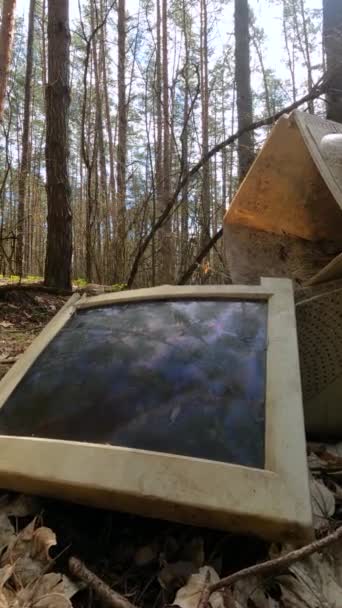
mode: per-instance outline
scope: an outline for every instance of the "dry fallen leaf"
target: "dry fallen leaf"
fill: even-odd
[[[5,513],[0,513],[0,555],[4,549],[10,545],[16,538],[15,530],[8,517]]]
[[[7,547],[1,558],[1,565],[11,564],[15,564],[15,568],[13,574],[18,586],[24,587],[42,575],[50,565],[51,559],[49,555],[49,550],[52,546],[57,544],[56,537],[52,530],[43,526],[36,529],[36,518],[31,523],[22,530],[17,536],[13,534]],[[1,526],[0,528],[0,537],[1,535]],[[0,515],[0,518],[4,516]]]
[[[266,580],[261,577],[251,577],[237,582],[234,586],[233,595],[237,608],[246,608],[250,606],[254,608],[342,608],[342,548],[340,543],[330,547],[323,553],[317,553],[306,559],[291,565],[288,569],[288,573],[277,576],[272,579],[273,588],[277,588],[276,599],[271,597],[265,588],[270,579]],[[275,553],[275,547],[273,547],[274,553],[269,557],[275,557],[287,553],[290,548],[284,546],[281,552]]]
[[[49,562],[51,559],[49,555],[49,551],[51,547],[57,545],[57,541],[55,533],[51,529],[47,527],[41,526],[35,530],[32,539],[31,557],[42,561]]]
[[[315,528],[319,529],[326,526],[330,518],[334,515],[335,509],[335,498],[333,494],[323,483],[313,478],[310,481],[310,489]]]
[[[211,584],[218,581],[219,577],[215,570],[209,566],[202,566],[198,573],[191,575],[186,585],[179,589],[175,597],[173,605],[178,606],[181,608],[197,608],[203,589],[206,584]],[[224,608],[224,600],[222,594],[219,592],[214,592],[210,597],[210,604],[212,608]]]
[[[234,586],[233,596],[236,608],[246,608],[250,606],[254,608],[279,608],[279,603],[267,594],[264,589],[264,582],[261,578],[254,576],[237,582]]]
[[[1,321],[0,324],[0,326],[4,328],[8,328],[13,326],[13,323],[8,321]]]
[[[49,573],[38,578],[35,583],[19,591],[17,595],[18,605],[21,608],[72,608],[72,605],[69,599],[65,596],[63,579],[62,575],[55,573]]]
[[[158,580],[161,586],[165,589],[176,589],[180,587],[186,583],[191,575],[198,571],[192,562],[186,561],[180,561],[165,565],[161,571],[158,576]]]
[[[26,517],[30,515],[34,515],[40,511],[40,502],[37,497],[23,494],[13,495],[6,494],[1,497],[0,504],[0,514],[4,512],[7,516],[22,517]]]

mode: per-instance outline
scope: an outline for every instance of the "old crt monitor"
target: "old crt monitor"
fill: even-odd
[[[118,509],[155,517],[243,532],[252,532],[270,538],[292,537],[305,540],[311,533],[311,514],[306,463],[304,429],[292,283],[285,279],[264,279],[259,286],[215,286],[159,287],[84,298],[74,295],[37,338],[0,383],[0,486],[4,488],[59,497],[106,508]]]

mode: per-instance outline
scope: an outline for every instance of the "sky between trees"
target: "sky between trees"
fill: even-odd
[[[69,237],[73,278],[94,282],[145,285],[186,280],[221,282],[229,280],[221,243],[214,240],[220,236],[223,214],[246,171],[270,130],[271,117],[296,103],[304,110],[325,116],[326,109],[322,94],[302,105],[299,99],[312,90],[324,71],[322,56],[322,0],[205,0],[116,0],[81,0],[82,19],[75,0],[70,1],[71,27],[70,55],[64,38],[52,41],[49,5],[57,11],[67,5],[67,0],[17,0],[17,17],[3,132],[0,136],[0,273],[43,275],[47,234],[47,212],[53,200],[49,202],[45,187],[50,159],[45,155],[46,125],[54,126],[57,137],[63,124],[63,149],[66,156],[65,208],[74,232]],[[50,76],[50,66],[57,70],[58,52],[70,60],[70,99],[65,90],[50,119],[44,97],[57,83]],[[33,6],[32,73],[27,75],[29,5]],[[261,121],[260,128],[227,141],[239,129],[246,129],[254,120]],[[339,1],[328,0],[337,7],[331,23],[338,25]],[[52,161],[57,156],[58,146],[53,138]],[[23,149],[28,157],[23,171]],[[339,55],[332,49],[330,58]],[[55,241],[66,236],[61,232]]]

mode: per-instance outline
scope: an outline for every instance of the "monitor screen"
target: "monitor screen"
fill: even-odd
[[[105,444],[194,457],[259,468],[265,467],[265,413],[267,322],[267,300],[191,299],[133,302],[78,310],[40,354],[0,410],[0,434]]]

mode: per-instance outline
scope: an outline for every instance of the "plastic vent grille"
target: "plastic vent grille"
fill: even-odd
[[[303,396],[305,401],[309,400],[321,393],[326,387],[340,377],[342,383],[342,288],[316,296],[298,303],[296,308],[298,339],[301,368]]]

